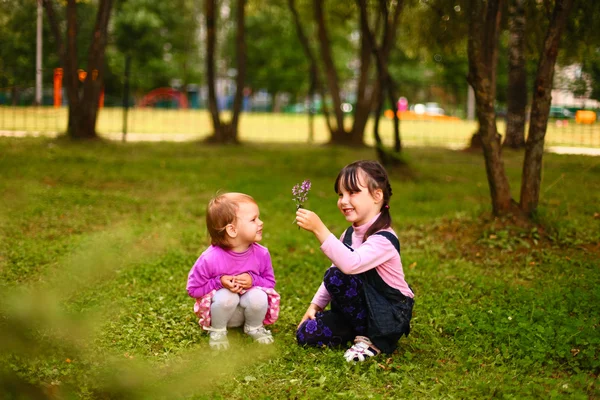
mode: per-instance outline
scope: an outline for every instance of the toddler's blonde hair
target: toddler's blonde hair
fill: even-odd
[[[210,200],[207,207],[206,218],[206,224],[211,240],[211,244],[217,246],[225,248],[229,248],[228,238],[226,230],[227,225],[236,222],[236,214],[240,203],[246,202],[256,204],[256,201],[250,196],[246,194],[233,192],[218,195]]]

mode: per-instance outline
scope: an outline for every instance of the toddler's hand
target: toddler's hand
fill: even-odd
[[[244,274],[237,275],[232,278],[234,278],[234,282],[239,285],[242,289],[249,289],[252,287],[253,281],[251,275],[247,273],[242,273]]]
[[[220,279],[222,286],[227,289],[234,293],[239,293],[242,289],[239,284],[235,283],[234,276],[230,275],[222,275]]]

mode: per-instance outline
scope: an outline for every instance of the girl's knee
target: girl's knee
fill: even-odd
[[[299,326],[296,332],[296,338],[299,345],[305,345],[309,344],[309,340],[310,336],[306,330],[306,325],[309,320],[306,320]]]
[[[260,310],[268,306],[268,298],[267,294],[263,291],[259,289],[252,289],[241,296],[240,300],[240,304],[243,308],[255,310]]]
[[[325,344],[331,336],[331,331],[328,327],[324,326],[322,322],[317,319],[308,319],[302,323],[296,332],[296,336],[298,344],[302,345],[319,346]]]
[[[216,307],[224,309],[234,309],[239,305],[240,301],[240,296],[237,294],[232,292],[227,289],[219,289],[215,294],[213,298],[211,307]]]

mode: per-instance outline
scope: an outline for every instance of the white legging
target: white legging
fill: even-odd
[[[262,326],[268,307],[268,302],[267,295],[264,291],[255,288],[248,290],[245,294],[241,295],[232,292],[227,289],[223,288],[216,292],[212,299],[211,310],[211,328],[215,330],[221,330],[230,327],[238,327],[245,323],[246,327],[251,328],[256,328]]]

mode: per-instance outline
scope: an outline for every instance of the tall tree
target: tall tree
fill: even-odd
[[[507,101],[506,133],[503,146],[515,149],[524,147],[525,143],[525,131],[527,96],[527,75],[525,58],[526,42],[526,27],[525,0],[509,0],[509,67]]]
[[[67,135],[74,139],[92,139],[97,137],[96,128],[100,93],[102,89],[104,74],[104,63],[107,40],[107,30],[113,4],[112,0],[99,0],[97,13],[91,43],[87,55],[88,60],[86,69],[87,73],[81,86],[79,81],[77,37],[78,31],[77,0],[66,0],[66,32],[61,33],[61,26],[54,9],[53,0],[42,0],[56,42],[58,54],[63,64],[65,86],[69,103]],[[62,41],[65,35],[67,40]]]
[[[364,131],[373,107],[373,89],[370,79],[370,69],[372,62],[372,50],[368,40],[361,29],[358,60],[360,64],[356,81],[356,102],[353,112],[353,121],[352,126],[349,130],[345,126],[344,110],[342,106],[342,84],[334,60],[331,40],[324,10],[324,2],[320,0],[313,0],[314,19],[317,26],[317,35],[326,83],[332,102],[335,125],[329,123],[332,143],[355,146],[364,146]]]
[[[318,90],[321,97],[324,101],[325,97],[325,92],[320,78],[319,69],[316,57],[313,50],[310,45],[308,37],[303,27],[295,4],[295,0],[288,0],[288,7],[292,15],[294,23],[296,28],[296,32],[304,53],[309,62],[309,91],[308,89],[309,107],[308,113],[309,119],[309,138],[314,138],[314,120],[313,116],[314,108],[314,100],[315,92]],[[332,131],[329,112],[327,104],[323,101],[323,111],[327,126],[330,132]]]
[[[551,102],[551,93],[555,68],[560,41],[567,19],[573,6],[574,0],[556,0],[540,57],[534,87],[530,121],[523,170],[520,195],[520,207],[525,213],[530,214],[536,210],[538,205],[540,192],[542,163],[544,144]]]
[[[495,73],[497,60],[498,38],[498,29],[501,13],[502,0],[489,0],[485,3],[478,0],[471,0],[470,5],[471,16],[469,34],[469,74],[468,79],[475,91],[477,116],[479,121],[479,132],[483,149],[488,180],[490,188],[493,211],[497,215],[519,211],[525,215],[531,215],[537,208],[539,199],[543,150],[551,99],[551,92],[555,65],[561,36],[574,0],[556,0],[548,26],[544,46],[540,53],[538,67],[533,94],[530,126],[526,146],[521,185],[520,201],[518,205],[512,200],[507,176],[503,165],[500,142],[496,127],[494,106],[495,102]]]
[[[342,109],[342,101],[340,93],[340,86],[339,79],[333,58],[330,41],[327,30],[326,25],[323,7],[323,2],[320,0],[314,0],[313,4],[315,21],[318,28],[318,41],[320,46],[322,61],[324,66],[326,81],[333,104],[333,112],[335,119],[335,128],[332,124],[331,137],[332,142],[345,142],[342,137],[346,135],[344,124],[344,115]]]
[[[376,148],[379,160],[385,165],[390,165],[399,163],[399,158],[394,155],[389,154],[384,148],[378,131],[379,121],[386,94],[393,111],[394,137],[394,151],[396,155],[401,152],[402,146],[399,129],[399,119],[397,113],[397,104],[396,99],[398,98],[397,85],[389,71],[388,65],[389,55],[395,40],[395,35],[402,10],[405,2],[401,0],[390,6],[386,0],[379,0],[378,12],[379,14],[377,20],[382,22],[381,33],[382,37],[381,44],[377,43],[369,25],[368,10],[366,0],[356,0],[360,10],[360,17],[362,34],[367,40],[375,58],[377,70],[378,81],[374,91],[376,102],[376,111],[374,127],[374,135],[377,147]],[[390,17],[389,7],[392,6],[392,12]]]
[[[217,22],[216,11],[217,5],[215,0],[205,0],[206,37],[207,42],[206,59],[206,74],[209,96],[208,100],[210,112],[213,124],[214,134],[207,140],[220,143],[234,143],[238,142],[238,126],[242,105],[246,66],[245,31],[245,0],[237,0],[236,15],[236,65],[237,69],[236,80],[236,90],[233,103],[232,117],[230,122],[221,121],[220,113],[218,109],[216,94],[215,55],[216,45],[216,26]]]
[[[504,165],[501,154],[500,136],[497,130],[495,109],[496,87],[496,73],[498,53],[498,38],[503,0],[491,0],[484,2],[477,0],[470,0],[470,10],[471,16],[468,43],[469,67],[468,81],[475,93],[476,103],[476,112],[479,125],[478,135],[482,144],[493,209],[495,213],[507,213],[511,208],[513,203],[511,198],[509,182],[505,172]]]

